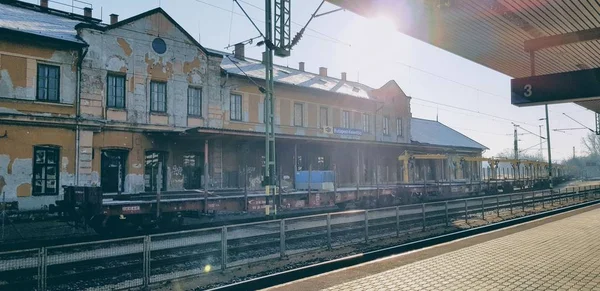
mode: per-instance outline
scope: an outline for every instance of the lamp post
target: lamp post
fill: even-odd
[[[550,132],[549,119],[548,110],[548,106],[546,103],[545,108],[545,113],[546,117],[545,118],[541,118],[539,119],[540,121],[545,120],[546,122],[547,141],[548,155],[548,163],[549,183],[549,188],[551,189],[553,188],[552,179],[552,166],[551,153]]]

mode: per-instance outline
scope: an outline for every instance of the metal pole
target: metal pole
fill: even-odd
[[[481,205],[482,219],[485,220],[485,203],[484,198],[481,198]]]
[[[327,246],[330,251],[332,249],[331,234],[331,215],[329,212],[326,217],[327,217]]]
[[[312,163],[309,164],[308,181],[308,198],[310,202],[310,198],[312,189],[311,185],[312,183],[311,179],[312,167]]]
[[[248,174],[247,155],[245,150],[244,157],[244,202],[245,200],[244,209],[246,211],[248,211],[248,191],[247,187],[248,179]]]
[[[150,236],[146,236],[144,237],[143,246],[143,285],[144,289],[148,289],[150,282],[150,261],[151,257],[150,250],[151,252],[150,242],[151,238]]]
[[[367,210],[364,211],[364,216],[365,234],[365,243],[368,243],[369,235],[369,220],[368,215],[369,211]]]
[[[449,224],[449,220],[448,205],[448,201],[445,201],[445,217],[446,225],[448,228]]]
[[[5,191],[3,191],[2,196],[2,241],[4,241],[5,235],[5,224],[6,208],[5,195]]]
[[[379,186],[378,171],[379,173],[379,164],[378,166],[377,164],[375,173],[376,191],[376,208],[379,204],[379,195],[380,191]]]
[[[334,177],[333,185],[334,189],[334,197],[337,197],[337,169],[336,164],[333,165]]]
[[[425,207],[425,203],[422,203],[422,209],[421,207],[422,213],[422,230],[425,231],[426,227],[426,216]]]
[[[525,212],[525,202],[524,197],[525,199],[525,194],[522,194],[521,200],[522,204],[522,212]]]
[[[400,223],[399,212],[399,208],[397,205],[395,209],[396,211],[396,234],[398,238],[400,235]]]
[[[227,226],[223,226],[221,230],[221,270],[225,270],[227,265]]]
[[[511,216],[513,213],[513,207],[512,198],[512,194],[509,194],[509,203]]]
[[[208,174],[208,140],[205,140],[204,147],[204,167],[203,171],[204,177],[203,176],[204,182],[204,211],[206,213],[208,213],[208,184],[209,186],[208,179],[209,181]]]
[[[297,143],[294,143],[294,164],[293,162],[294,168],[294,189],[297,189],[297,185],[296,181],[297,177],[298,164],[297,155]]]
[[[496,196],[496,206],[497,216],[499,219],[500,215],[500,209],[499,202],[499,198],[500,197]]]
[[[274,99],[273,92],[274,84],[273,61],[273,47],[270,45],[265,45],[265,51],[263,57],[265,65],[265,79],[266,83],[265,94],[265,110],[266,117],[265,128],[265,182],[267,195],[269,195],[272,189],[275,185],[274,177],[276,172],[275,169],[275,144],[274,121]],[[272,5],[272,0],[265,0],[265,41],[268,42],[273,43]],[[273,208],[275,209],[275,202],[272,198]],[[275,216],[275,211],[271,214]]]
[[[464,205],[465,219],[465,223],[468,223],[468,209],[467,200],[464,200]]]
[[[47,251],[46,247],[41,247],[40,250],[38,257],[39,266],[38,267],[38,289],[41,291],[45,291],[47,286]]]
[[[553,188],[552,173],[552,168],[551,151],[550,132],[549,117],[548,110],[548,106],[549,105],[545,104],[546,124],[547,137],[548,157],[548,162],[549,182],[549,188],[551,189]]]
[[[161,194],[161,190],[163,182],[162,183],[164,176],[163,178],[162,167],[162,162],[158,162],[158,170],[156,182],[157,186],[156,203],[156,219],[158,220],[160,217],[160,210]]]
[[[280,258],[284,258],[285,257],[286,247],[286,242],[285,225],[285,221],[286,220],[282,219],[280,221]]]

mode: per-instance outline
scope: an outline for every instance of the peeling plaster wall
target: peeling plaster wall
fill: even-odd
[[[60,103],[67,104],[73,104],[76,96],[76,81],[77,75],[75,66],[78,54],[76,50],[57,50],[44,47],[5,41],[0,39],[0,98],[19,100],[27,100],[32,101],[36,100],[37,76],[37,68],[38,64],[46,64],[60,67]],[[44,112],[44,107],[39,105],[39,112]]]
[[[4,190],[7,201],[18,201],[19,210],[33,210],[40,209],[59,200],[63,199],[63,190],[61,186],[74,184],[74,173],[75,167],[73,161],[75,160],[74,141],[74,131],[68,129],[50,128],[37,128],[25,126],[19,126],[3,125],[2,128],[7,130],[9,136],[0,142],[0,175],[5,179],[6,183]],[[43,196],[33,196],[31,190],[33,166],[33,150],[35,145],[50,145],[59,147],[60,151],[59,180],[59,195]]]
[[[187,126],[187,92],[188,86],[201,87],[203,96],[203,116],[209,116],[208,122],[212,127],[221,124],[221,120],[211,121],[209,106],[217,100],[213,106],[220,107],[220,64],[221,58],[209,57],[172,23],[159,12],[116,28],[104,32],[88,29],[81,30],[81,37],[90,44],[89,51],[83,63],[82,78],[82,111],[86,116],[107,120],[106,107],[106,84],[107,72],[125,74],[126,80],[126,122],[137,124],[151,124],[151,114],[154,121],[164,125],[182,127]],[[150,113],[150,81],[167,82],[167,113]],[[159,36],[166,42],[167,49],[164,54],[157,54],[152,47],[152,41]],[[212,118],[221,119],[217,111],[213,112]]]
[[[188,144],[177,145],[163,136],[151,137],[139,132],[139,126],[149,129],[166,130],[173,128],[204,126],[223,127],[220,57],[208,56],[200,48],[161,13],[156,13],[104,32],[91,29],[81,29],[80,36],[90,45],[88,53],[82,64],[82,93],[81,97],[82,115],[87,118],[108,120],[107,127],[93,135],[93,147],[95,154],[89,176],[86,177],[86,183],[99,183],[101,172],[101,151],[108,149],[123,149],[128,151],[124,188],[125,192],[144,192],[144,174],[145,152],[152,150],[168,152],[166,177],[168,190],[183,190],[182,163],[179,161],[184,152],[203,152],[203,147],[196,149]],[[125,109],[106,108],[106,80],[109,73],[125,75]],[[150,113],[150,85],[152,81],[167,82],[167,113]],[[188,89],[191,86],[202,89],[202,118],[188,117]],[[152,41],[159,36],[166,42],[167,51],[161,55],[152,49]],[[111,131],[116,125],[124,125],[128,128]]]
[[[303,88],[299,88],[283,85],[276,85],[275,92],[275,125],[275,132],[281,134],[319,137],[348,138],[370,141],[380,141],[400,143],[410,143],[410,120],[412,116],[410,109],[410,98],[405,95],[400,88],[389,83],[373,92],[378,102],[383,102],[384,106],[378,111],[377,110],[381,105],[369,100],[335,94],[316,92]],[[264,132],[263,94],[259,92],[255,85],[250,83],[244,78],[230,76],[223,91],[224,128],[228,129],[258,132]],[[319,117],[321,107],[328,108],[329,126],[342,127],[342,111],[350,111],[350,124],[352,128],[363,129],[362,122],[362,114],[367,112],[370,116],[370,132],[364,133],[360,136],[342,136],[330,135],[322,133]],[[230,94],[242,94],[242,121],[230,121]],[[294,103],[302,104],[304,112],[303,127],[294,126]],[[383,116],[390,116],[390,135],[384,135],[382,131]],[[396,118],[401,118],[403,127],[402,136],[396,134]]]

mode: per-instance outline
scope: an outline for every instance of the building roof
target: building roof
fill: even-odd
[[[417,118],[412,118],[411,123],[411,142],[415,143],[442,146],[448,146],[466,148],[474,148],[484,150],[488,149],[487,147],[477,142],[457,131],[437,121]]]
[[[38,6],[20,2],[15,2],[8,4],[0,2],[0,29],[8,30],[47,38],[61,41],[65,41],[81,45],[87,44],[77,36],[76,25],[82,22],[84,16],[76,16],[71,13],[67,13],[51,9],[43,9]]]
[[[314,89],[357,97],[361,98],[370,99],[369,92],[374,89],[364,84],[355,82],[347,81],[331,77],[326,77],[313,73],[282,66],[274,65],[274,74],[275,82]],[[265,67],[262,62],[257,60],[246,58],[242,60],[235,58],[232,54],[211,50],[216,53],[221,53],[224,57],[221,66],[221,68],[230,74],[242,76],[246,75],[253,78],[261,79],[265,80]]]

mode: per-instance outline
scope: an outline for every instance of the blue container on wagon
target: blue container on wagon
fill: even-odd
[[[333,190],[333,184],[335,179],[335,175],[333,171],[310,171],[310,190]],[[295,184],[296,184],[295,188],[298,190],[309,190],[309,171],[298,171],[296,174]]]

